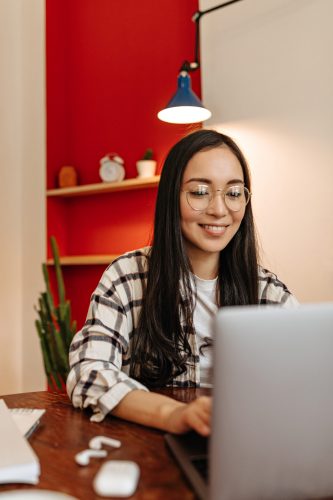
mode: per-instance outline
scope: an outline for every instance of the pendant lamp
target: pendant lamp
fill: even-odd
[[[174,124],[185,124],[202,122],[210,118],[212,114],[202,103],[193,91],[191,87],[191,78],[189,73],[196,70],[200,67],[199,58],[199,22],[202,16],[213,11],[237,2],[242,0],[232,0],[203,11],[197,11],[194,15],[192,19],[196,24],[195,47],[195,55],[194,62],[185,61],[180,69],[178,76],[178,87],[176,92],[165,108],[158,112],[157,117],[162,121]]]
[[[165,109],[161,110],[157,115],[160,120],[170,123],[179,124],[184,124],[201,122],[210,118],[211,112],[205,108],[199,99],[193,91],[191,87],[191,78],[188,72],[182,69],[178,76],[178,87],[177,91],[167,105]]]

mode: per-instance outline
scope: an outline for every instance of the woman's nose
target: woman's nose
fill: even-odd
[[[227,214],[228,213],[228,209],[225,203],[224,193],[220,191],[216,191],[213,195],[213,197],[210,203],[206,212],[212,215],[218,216],[222,216]]]

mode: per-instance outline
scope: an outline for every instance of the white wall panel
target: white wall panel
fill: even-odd
[[[45,379],[43,374],[40,350],[34,324],[35,314],[32,306],[37,302],[37,296],[42,287],[41,263],[44,258],[45,238],[45,204],[44,200],[45,180],[45,80],[44,32],[45,28],[43,0],[0,0],[0,190],[0,233],[1,237],[0,260],[0,394],[41,389],[45,387]]]
[[[299,299],[303,302],[333,300],[333,92],[333,67],[332,60],[333,32],[330,25],[333,15],[333,2],[329,0],[242,0],[242,1],[206,15],[201,20],[201,58],[204,103],[214,114],[206,126],[220,130],[234,137],[242,148],[250,163],[253,180],[253,202],[262,249],[262,262],[278,274],[288,285]],[[218,1],[200,0],[200,10],[217,5]]]

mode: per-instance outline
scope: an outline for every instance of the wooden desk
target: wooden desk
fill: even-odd
[[[196,498],[165,446],[163,432],[131,423],[109,416],[101,423],[91,423],[89,419],[90,412],[74,409],[67,396],[42,392],[36,392],[2,396],[9,408],[22,407],[45,408],[46,412],[42,418],[40,425],[28,440],[40,459],[41,473],[39,484],[35,486],[25,485],[0,485],[0,492],[16,489],[45,489],[63,492],[82,500],[102,499],[92,489],[92,481],[103,461],[110,459],[120,459],[133,460],[139,464],[141,471],[138,489],[131,499],[150,500],[165,500],[169,498],[186,500]],[[122,447],[118,449],[109,448],[108,456],[104,459],[92,459],[88,466],[82,467],[75,463],[74,457],[78,452],[88,448],[89,439],[97,435],[106,435],[122,441]],[[170,389],[162,392],[182,401],[189,401],[200,395],[209,393],[203,389]]]

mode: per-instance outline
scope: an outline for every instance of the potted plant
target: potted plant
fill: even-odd
[[[136,162],[137,169],[138,173],[138,177],[150,177],[155,175],[156,165],[156,160],[153,159],[153,151],[151,148],[147,148],[144,154],[141,159]]]
[[[70,301],[66,299],[64,283],[60,262],[58,248],[55,237],[51,237],[50,240],[54,262],[57,286],[58,302],[56,306],[51,289],[49,272],[46,263],[41,264],[46,288],[46,291],[41,293],[38,300],[38,307],[35,307],[39,317],[35,322],[36,327],[40,342],[43,357],[44,367],[49,389],[56,392],[64,392],[66,380],[69,370],[68,354],[71,341],[76,331],[76,322],[71,320],[71,306]]]

